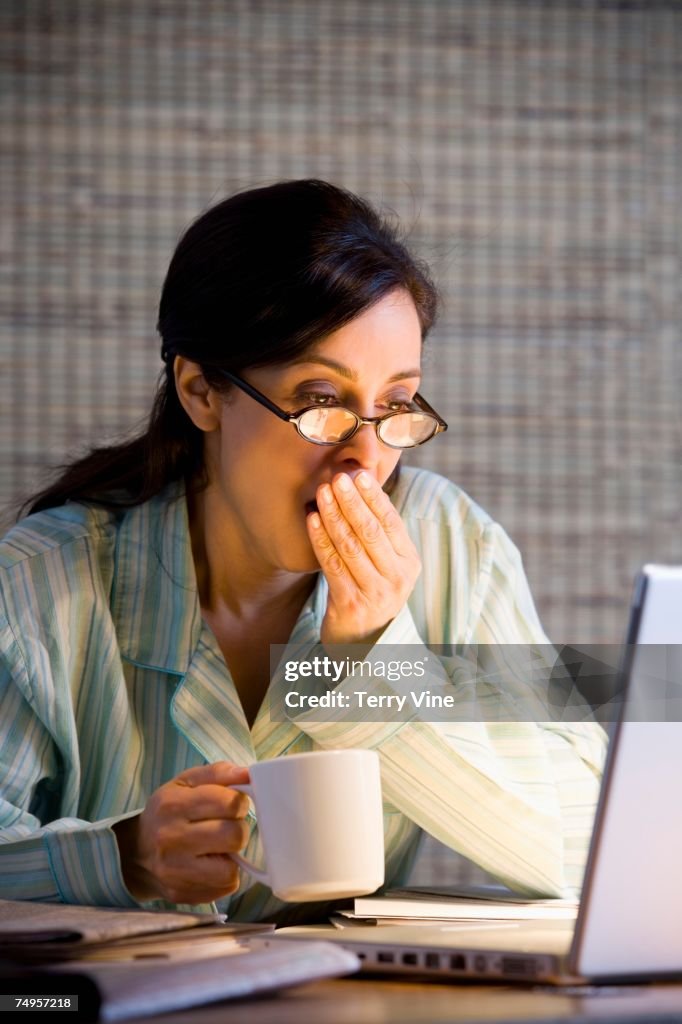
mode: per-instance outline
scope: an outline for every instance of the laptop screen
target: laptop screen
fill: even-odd
[[[637,582],[624,661],[622,707],[612,735],[587,866],[582,897],[570,959],[570,971],[586,977],[650,976],[682,971],[682,880],[679,867],[682,860],[682,717],[678,695],[682,693],[682,567],[645,566]]]

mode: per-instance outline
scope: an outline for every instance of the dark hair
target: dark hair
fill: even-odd
[[[412,296],[425,337],[435,318],[438,295],[425,267],[409,253],[394,224],[358,196],[321,180],[298,180],[239,193],[217,204],[197,219],[182,236],[171,261],[161,294],[158,324],[165,367],[145,431],[129,441],[95,449],[63,468],[56,481],[23,504],[30,513],[78,499],[126,506],[145,502],[174,479],[201,479],[204,439],[180,405],[172,371],[176,353],[200,364],[208,384],[224,392],[230,387],[215,371],[216,366],[238,373],[249,367],[286,363],[372,306],[391,291],[402,287]]]

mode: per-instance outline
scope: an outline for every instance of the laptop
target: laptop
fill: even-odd
[[[475,979],[562,984],[638,981],[682,975],[682,708],[677,694],[682,698],[682,567],[647,565],[641,570],[635,586],[622,671],[619,714],[611,736],[576,921],[457,921],[422,924],[332,927],[328,925],[281,928],[275,938],[317,938],[339,943],[359,957],[363,970],[378,974],[431,976],[437,979]]]

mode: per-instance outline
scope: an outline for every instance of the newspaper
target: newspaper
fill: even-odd
[[[51,977],[63,998],[73,999],[89,1020],[117,1021],[191,1007],[225,999],[240,998],[310,981],[353,973],[361,966],[358,957],[342,948],[320,941],[290,942],[284,947],[268,937],[273,925],[224,923],[224,915],[136,911],[29,902],[0,901],[0,990],[14,993],[15,984],[33,995],[49,990]]]
[[[0,900],[0,956],[17,960],[44,960],[48,962],[82,955],[85,950],[103,945],[109,945],[148,935],[154,936],[156,941],[161,941],[163,937],[193,929],[210,927],[232,932],[243,929],[238,926],[224,924],[226,915],[222,914],[136,910],[70,905],[46,902]],[[247,926],[247,930],[260,929],[264,926]]]

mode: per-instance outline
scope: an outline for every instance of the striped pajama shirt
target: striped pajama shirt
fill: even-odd
[[[269,692],[250,730],[223,657],[199,607],[183,485],[174,484],[144,505],[117,511],[77,502],[30,516],[14,527],[0,544],[0,897],[135,907],[123,881],[112,823],[141,809],[154,788],[191,766],[224,759],[247,765],[261,759],[322,748],[369,747],[377,750],[381,760],[388,883],[404,880],[423,829],[520,891],[532,895],[566,895],[580,888],[606,743],[602,729],[592,721],[528,720],[429,721],[427,711],[412,720],[358,721],[346,712],[271,714]],[[458,653],[474,645],[547,645],[517,550],[504,532],[456,485],[429,471],[404,467],[391,497],[419,551],[424,566],[411,597],[368,654],[368,661],[404,649],[427,653],[424,644],[453,644],[453,656],[432,660],[441,692],[462,693],[466,683]],[[283,904],[243,873],[240,891],[219,905],[236,919],[251,920],[277,915]],[[321,575],[291,634],[290,644],[297,652],[315,649],[326,604],[326,584]],[[251,834],[245,856],[263,865],[256,818],[250,813]],[[519,708],[532,689],[519,679]],[[358,688],[352,679],[344,679],[338,690]],[[382,679],[382,692],[390,693],[397,685]]]

